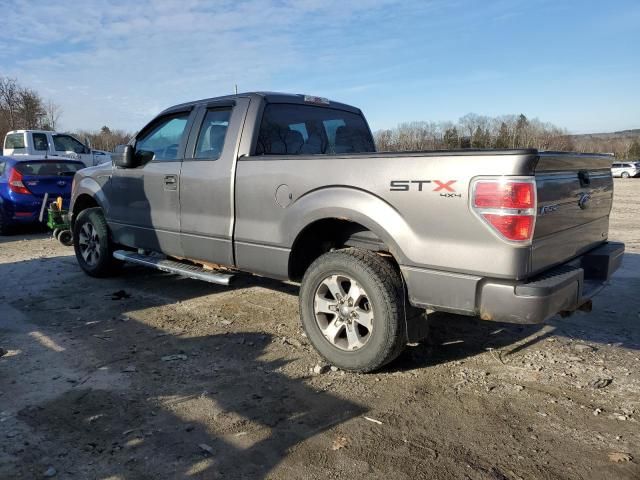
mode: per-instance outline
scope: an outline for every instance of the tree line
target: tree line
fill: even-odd
[[[523,114],[492,117],[469,113],[455,122],[420,121],[401,123],[394,128],[378,130],[374,135],[378,151],[408,151],[472,148],[484,149],[489,148],[507,149],[514,148],[533,148],[545,150],[614,153],[617,159],[640,159],[640,144],[638,139],[613,135],[598,136],[592,135],[577,136],[568,134],[567,130],[547,122],[528,118]],[[20,85],[16,79],[0,76],[0,142],[8,131],[18,129],[31,129],[54,130],[60,127],[61,108],[52,101],[43,99],[35,90]],[[73,133],[79,140],[89,142],[93,148],[112,152],[116,145],[128,143],[133,134],[129,132],[104,126],[98,130],[79,130]]]
[[[615,153],[617,158],[640,158],[640,145],[637,140],[626,138],[613,138],[609,139],[577,136],[570,135],[567,130],[547,122],[528,118],[523,114],[492,117],[469,113],[455,122],[437,122],[421,121],[402,123],[394,128],[379,130],[374,134],[378,151],[390,151],[456,149],[472,148],[477,149],[497,148],[498,149],[533,148],[544,150]]]
[[[62,109],[51,100],[45,99],[35,90],[23,86],[14,78],[0,76],[0,144],[2,143],[7,132],[13,130],[25,129],[48,130],[54,131],[60,128],[60,119],[62,115]],[[113,130],[104,125],[101,129],[95,131],[87,130],[79,130],[71,133],[80,140],[86,143],[90,143],[93,148],[101,150],[112,151],[118,144],[127,144],[132,134],[122,130]]]
[[[7,131],[19,129],[38,129],[55,130],[62,112],[60,107],[50,100],[43,99],[35,90],[21,86],[16,79],[0,76],[0,134],[3,139]]]

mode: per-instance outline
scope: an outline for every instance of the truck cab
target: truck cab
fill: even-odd
[[[41,130],[12,130],[5,135],[3,151],[4,155],[27,160],[33,160],[47,158],[53,156],[66,158],[83,162],[86,167],[97,165],[111,161],[111,155],[107,152],[92,149],[70,134]]]

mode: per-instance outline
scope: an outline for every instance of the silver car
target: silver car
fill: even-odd
[[[615,177],[627,178],[640,176],[640,163],[636,162],[619,162],[612,164],[612,176]]]

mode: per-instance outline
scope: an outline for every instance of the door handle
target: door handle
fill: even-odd
[[[177,176],[175,175],[166,175],[164,178],[165,189],[170,190],[176,190],[177,188]]]

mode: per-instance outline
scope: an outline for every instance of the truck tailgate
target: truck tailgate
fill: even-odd
[[[612,156],[587,154],[546,152],[540,154],[535,169],[535,175],[537,187],[537,215],[532,247],[530,272],[534,274],[554,265],[562,263],[593,248],[607,240],[608,235],[609,217],[613,196],[613,183],[611,172]]]

